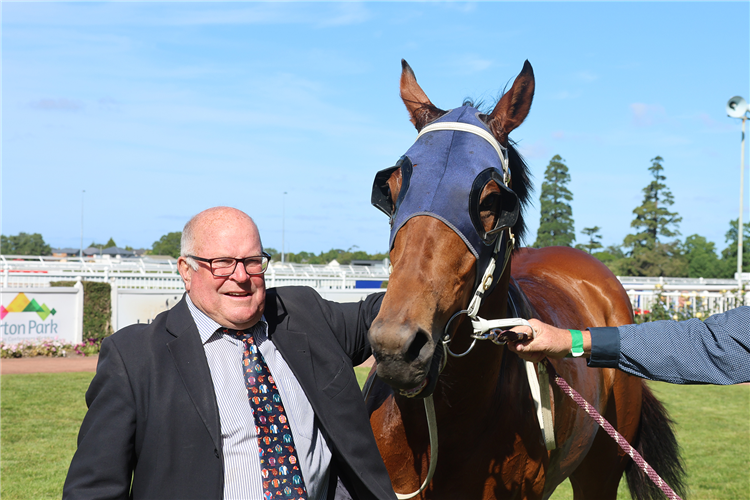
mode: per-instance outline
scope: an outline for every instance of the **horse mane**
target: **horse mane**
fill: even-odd
[[[516,243],[514,251],[520,248],[523,244],[527,231],[527,226],[524,219],[525,210],[531,200],[531,196],[533,189],[530,170],[526,162],[517,149],[516,142],[509,138],[508,151],[509,167],[511,171],[511,187],[518,197],[521,207],[517,221],[513,228],[516,239]],[[494,108],[496,104],[487,105],[482,101],[475,102],[467,97],[461,105],[474,107],[480,111],[479,118],[487,124],[488,115]]]
[[[521,156],[516,147],[516,143],[509,138],[508,156],[511,173],[511,188],[517,194],[521,207],[517,221],[513,228],[516,239],[516,243],[514,251],[520,248],[525,240],[527,228],[524,218],[526,208],[530,202],[531,195],[533,191],[530,170],[524,158]]]

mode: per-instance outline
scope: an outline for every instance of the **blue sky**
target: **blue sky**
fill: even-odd
[[[750,98],[750,2],[687,2],[271,3],[240,2],[138,3],[2,3],[2,233],[39,232],[52,247],[79,247],[83,198],[83,246],[113,238],[118,245],[149,248],[162,234],[180,230],[189,217],[207,207],[221,204],[238,207],[256,218],[266,247],[281,248],[283,221],[287,252],[358,248],[371,252],[387,251],[388,219],[368,203],[375,172],[393,164],[417,136],[397,93],[401,58],[406,58],[431,101],[444,109],[459,106],[465,97],[494,101],[529,59],[536,74],[536,94],[529,118],[512,135],[534,174],[534,205],[528,212],[531,245],[538,226],[538,198],[545,168],[554,154],[562,155],[570,169],[573,214],[580,243],[583,227],[600,226],[604,245],[622,243],[648,181],[650,160],[660,154],[681,222],[682,237],[698,233],[724,248],[724,234],[739,208],[740,121],[726,117],[725,104],[734,94]],[[745,171],[744,221],[748,221],[749,175]]]

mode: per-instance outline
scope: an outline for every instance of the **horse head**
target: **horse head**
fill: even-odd
[[[389,252],[393,268],[379,314],[370,329],[369,337],[377,364],[377,375],[404,395],[425,397],[434,391],[445,354],[440,345],[448,324],[453,328],[462,321],[449,321],[459,311],[465,310],[483,280],[494,285],[501,281],[508,241],[523,236],[524,226],[520,208],[528,199],[529,185],[527,168],[510,141],[509,134],[523,122],[529,112],[534,92],[533,70],[527,61],[508,92],[503,95],[490,114],[484,114],[469,104],[446,112],[434,106],[419,85],[410,66],[402,59],[401,97],[419,134],[416,142],[394,166],[377,173],[373,188],[372,203],[390,217],[391,228]],[[489,280],[483,275],[493,261],[498,263]]]

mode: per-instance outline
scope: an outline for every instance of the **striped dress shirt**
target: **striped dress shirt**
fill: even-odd
[[[254,419],[248,397],[242,366],[244,344],[236,337],[222,334],[220,330],[224,328],[196,307],[186,293],[188,307],[197,326],[209,365],[219,411],[223,453],[224,477],[224,500],[263,500],[263,494],[258,442]],[[288,416],[309,500],[324,500],[327,496],[331,452],[309,402],[293,373],[267,335],[267,324],[264,318],[251,328],[254,339],[274,378]]]

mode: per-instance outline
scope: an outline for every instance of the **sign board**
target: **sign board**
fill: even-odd
[[[183,295],[183,291],[175,290],[161,290],[112,288],[112,322],[113,330],[116,331],[130,325],[140,323],[150,323],[158,314],[171,308],[179,302]]]
[[[83,289],[79,282],[75,287],[27,288],[0,288],[0,341],[6,344],[13,344],[25,341],[34,341],[53,339],[74,344],[82,343],[83,317]]]

